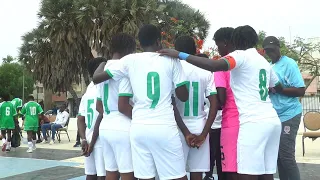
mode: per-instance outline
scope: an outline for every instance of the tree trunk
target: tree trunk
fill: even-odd
[[[44,89],[44,101],[43,99],[44,103],[43,101],[44,105],[44,111],[47,111],[53,108],[52,105],[52,91],[45,88]]]
[[[80,101],[76,92],[71,85],[69,88],[69,92],[71,95],[74,101],[74,106],[73,106],[71,111],[74,113],[72,113],[73,115],[77,114],[78,108],[80,104]]]

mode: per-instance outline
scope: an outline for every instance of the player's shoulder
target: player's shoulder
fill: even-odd
[[[282,57],[281,61],[285,64],[287,64],[289,66],[297,66],[297,62],[293,59],[287,56],[282,56]]]

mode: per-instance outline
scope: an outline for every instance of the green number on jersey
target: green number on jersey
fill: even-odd
[[[108,114],[110,113],[110,111],[108,107],[108,102],[109,88],[108,84],[104,84],[104,89],[103,104],[105,109],[105,113]]]
[[[259,73],[259,86],[260,92],[259,90],[260,97],[262,101],[266,101],[267,95],[268,95],[267,82],[266,71],[265,69],[261,69]]]
[[[159,101],[160,97],[160,81],[159,74],[156,72],[149,72],[147,76],[147,97],[152,100],[152,103],[150,108],[155,108]]]
[[[4,115],[9,116],[10,116],[11,112],[10,107],[6,107],[6,114]]]
[[[87,116],[88,122],[87,126],[89,130],[90,129],[92,124],[93,116],[94,112],[92,108],[91,109],[91,105],[95,102],[94,101],[93,99],[89,99],[87,102]]]
[[[192,82],[193,94],[193,99],[192,97],[193,103],[193,116],[198,116],[199,97],[198,90],[199,92],[199,83],[197,82]],[[184,116],[190,116],[190,102],[189,100],[185,102]],[[189,92],[190,86],[190,82],[189,82],[186,84]]]
[[[30,115],[34,116],[35,114],[36,116],[36,107],[30,107]]]

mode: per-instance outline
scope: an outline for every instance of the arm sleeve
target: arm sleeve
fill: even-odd
[[[15,109],[13,105],[12,112],[13,116],[17,115],[17,114],[16,107]]]
[[[210,73],[208,74],[208,78],[206,90],[205,92],[206,96],[207,97],[211,95],[217,94],[215,85],[214,80],[214,74]]]
[[[231,53],[230,53],[222,58],[222,59],[226,61],[228,65],[228,69],[230,70],[241,67],[241,66],[244,62],[245,59],[242,54],[244,53],[241,51],[235,51]]]
[[[185,75],[180,61],[178,60],[176,60],[172,59],[173,65],[173,82],[176,88],[186,84],[188,83],[187,79]]]
[[[119,96],[124,96],[133,97],[133,93],[131,85],[129,79],[126,77],[125,77],[121,79],[119,85]]]
[[[44,113],[43,112],[43,110],[41,106],[39,105],[41,104],[37,104],[37,110],[38,114]]]
[[[85,96],[86,95],[84,95],[81,100],[79,107],[78,116],[85,116],[86,115],[86,111],[85,102],[86,101],[85,98],[86,100]]]
[[[227,88],[227,76],[226,76],[228,72],[218,71],[220,72],[214,72],[214,77],[215,85],[216,87]]]
[[[294,62],[291,62],[287,68],[289,68],[289,73],[287,77],[286,81],[289,82],[289,86],[299,88],[305,87],[304,81],[298,66],[296,62],[292,61]]]
[[[26,105],[24,105],[21,110],[21,114],[25,115],[26,113]]]
[[[69,113],[68,113],[64,111],[63,114],[63,123],[60,123],[64,125],[65,125],[69,117]]]
[[[274,87],[278,85],[280,83],[277,75],[271,67],[270,76],[270,80],[269,87],[273,88]]]
[[[118,60],[118,62],[113,63],[109,65],[107,64],[105,71],[111,78],[117,81],[124,77],[128,76],[127,70],[128,71],[127,67],[127,62],[126,57],[122,58],[124,59]]]

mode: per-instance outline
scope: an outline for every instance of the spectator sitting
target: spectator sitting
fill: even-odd
[[[69,117],[69,114],[66,109],[66,105],[64,104],[60,106],[60,108],[57,113],[56,120],[52,123],[46,124],[42,124],[41,127],[42,132],[44,140],[43,139],[43,143],[49,143],[49,141],[46,134],[47,130],[51,130],[52,134],[52,142],[51,140],[50,144],[54,144],[55,142],[55,138],[56,130],[60,128],[64,127]]]
[[[38,137],[38,141],[37,139],[36,143],[41,143],[42,142],[41,137],[41,128],[43,124],[50,124],[50,120],[47,118],[49,117],[43,116],[43,120],[42,118],[39,122],[39,128],[37,133]]]

